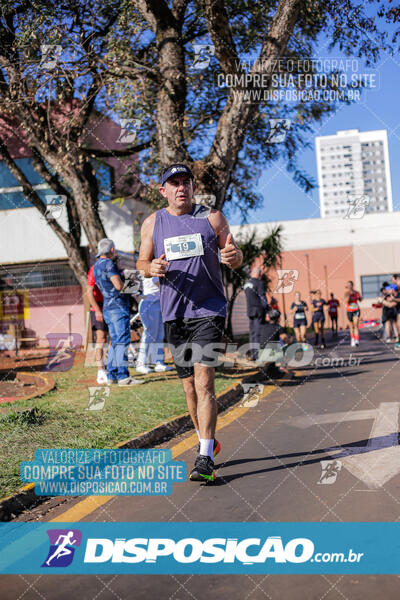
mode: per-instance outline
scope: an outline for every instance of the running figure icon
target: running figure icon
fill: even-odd
[[[69,531],[68,534],[63,535],[63,534],[59,535],[56,542],[57,548],[53,554],[49,557],[45,564],[49,566],[51,561],[55,558],[60,558],[67,555],[72,554],[72,550],[66,546],[76,544],[79,540],[72,539],[74,535],[74,531]],[[61,538],[63,541],[60,542]]]

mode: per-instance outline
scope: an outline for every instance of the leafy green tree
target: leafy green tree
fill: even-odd
[[[65,247],[71,267],[80,281],[84,284],[87,267],[87,253],[81,238],[84,231],[91,252],[105,232],[99,213],[99,183],[92,161],[110,158],[126,161],[126,183],[140,181],[137,195],[154,207],[162,201],[156,189],[160,168],[171,162],[186,161],[195,173],[199,194],[214,195],[216,208],[237,208],[245,222],[249,209],[260,205],[261,197],[254,191],[261,171],[278,159],[283,159],[297,184],[307,191],[315,184],[296,164],[296,154],[308,145],[307,138],[315,124],[334,112],[341,102],[351,103],[350,89],[346,87],[340,102],[314,99],[294,101],[249,96],[249,92],[258,90],[256,79],[263,77],[263,91],[272,89],[274,76],[280,75],[280,59],[292,59],[296,65],[292,73],[295,90],[305,89],[301,79],[310,64],[304,61],[318,55],[321,35],[330,47],[373,64],[382,48],[388,49],[385,31],[380,31],[373,10],[385,5],[381,2],[370,2],[368,13],[364,5],[354,0],[106,0],[66,0],[59,4],[47,0],[6,0],[0,8],[0,154],[22,187],[26,197],[42,214]],[[18,136],[32,151],[35,168],[55,193],[67,197],[68,227],[64,228],[46,212],[46,206],[16,163],[10,150],[10,135]],[[129,119],[134,125],[135,141],[124,146],[87,144],[95,122],[105,117]],[[279,144],[271,141],[271,119],[289,119],[290,127]],[[202,69],[199,45],[205,45],[210,57],[209,65]],[[44,47],[56,50],[55,65],[49,68]],[[327,89],[337,90],[333,70],[328,75]],[[231,85],[224,85],[229,77],[240,78]],[[239,81],[250,77],[247,86]],[[117,189],[112,189],[112,196],[120,195]]]

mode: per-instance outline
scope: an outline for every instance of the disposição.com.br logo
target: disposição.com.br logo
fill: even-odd
[[[41,567],[67,567],[72,563],[74,556],[75,548],[80,546],[82,539],[82,532],[77,529],[52,529],[47,531],[50,543],[49,553]]]

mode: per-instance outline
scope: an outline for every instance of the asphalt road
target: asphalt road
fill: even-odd
[[[116,497],[85,517],[83,521],[244,521],[398,521],[400,517],[400,467],[398,439],[398,418],[400,403],[398,395],[398,374],[400,354],[370,334],[364,333],[359,348],[351,348],[344,337],[329,342],[327,350],[317,351],[314,363],[302,369],[299,377],[278,387],[217,433],[223,449],[216,461],[218,478],[215,484],[206,486],[188,482],[174,485],[173,495],[169,497]],[[233,600],[267,599],[272,600],[364,600],[378,597],[388,600],[398,598],[400,591],[399,576],[355,575],[228,575],[170,575],[164,576],[110,575],[94,576],[76,575],[64,576],[25,575],[0,577],[0,597],[4,600],[68,600],[78,598],[82,600],[131,599],[202,600],[218,598]],[[47,514],[44,520],[49,521],[68,509],[73,500]],[[193,448],[179,456],[191,469],[195,456]],[[323,471],[321,461],[335,461],[333,470]]]

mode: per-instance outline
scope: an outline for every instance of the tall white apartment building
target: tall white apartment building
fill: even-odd
[[[339,131],[334,135],[315,137],[321,218],[330,217],[346,216],[353,207],[365,206],[365,212],[393,212],[393,207],[387,135],[387,130],[380,130],[360,132],[356,129]]]

